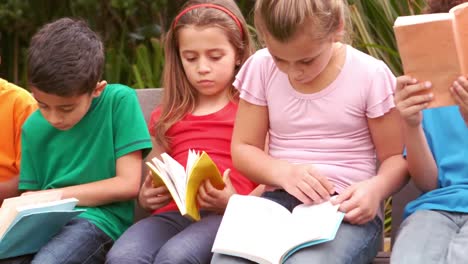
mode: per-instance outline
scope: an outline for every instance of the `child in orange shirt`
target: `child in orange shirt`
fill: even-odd
[[[0,205],[3,201],[3,199],[18,195],[18,178],[20,165],[21,149],[20,142],[21,128],[24,122],[34,110],[38,107],[36,102],[29,92],[19,87],[0,78],[0,166]]]

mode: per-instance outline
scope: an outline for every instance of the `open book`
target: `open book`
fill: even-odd
[[[47,192],[41,192],[5,199],[0,210],[0,259],[18,256],[37,252],[40,248],[50,240],[52,236],[59,232],[62,227],[72,218],[80,214],[83,210],[74,210],[78,200],[74,198],[65,199],[61,199],[62,191],[49,191]]]
[[[153,158],[151,162],[146,162],[152,173],[154,187],[165,185],[169,191],[181,214],[194,220],[198,221],[200,217],[196,199],[199,187],[204,180],[209,179],[212,185],[218,189],[223,189],[225,185],[222,177],[216,165],[206,152],[199,153],[189,149],[187,163],[185,168],[166,153],[161,154],[162,161],[157,158]]]
[[[332,205],[329,201],[316,205],[299,205],[294,208],[292,213],[284,207],[273,201],[261,197],[251,196],[233,195],[230,199],[213,245],[212,252],[241,257],[262,264],[275,264],[282,263],[295,252],[302,248],[333,240],[345,214],[338,211],[339,205]]]
[[[454,7],[447,13],[425,14],[419,15],[398,17],[394,24],[394,31],[405,74],[409,75],[415,78],[419,81],[431,81],[434,98],[428,107],[435,107],[451,105],[455,104],[449,89],[453,83],[459,76],[468,74],[468,3],[464,3]]]

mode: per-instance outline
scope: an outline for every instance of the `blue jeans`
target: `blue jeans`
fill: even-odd
[[[394,245],[392,250],[391,263],[403,264],[407,263],[416,264],[422,263],[426,264],[441,263],[455,264],[468,262],[468,253],[467,249],[468,243],[468,214],[441,211],[425,210],[418,210],[405,219],[401,225]]]
[[[211,249],[218,229],[221,222],[222,216],[214,213],[201,212],[202,218],[199,222],[194,222],[184,217],[178,212],[167,212],[151,216],[141,220],[129,228],[115,243],[107,255],[106,263],[110,264],[121,263],[137,264],[138,263],[176,264],[203,263],[209,263],[212,257]]]
[[[85,264],[96,264],[103,263],[106,254],[114,242],[109,236],[88,220],[81,218],[75,218],[67,223],[61,231],[57,234],[44,246],[37,253],[3,260],[0,260],[0,264],[21,264],[25,263],[42,264],[70,264],[74,263]]]
[[[371,263],[378,251],[380,237],[382,230],[382,222],[377,216],[375,219],[363,225],[354,225],[343,222],[340,227],[334,240],[302,249],[293,254],[285,263],[290,264],[297,264],[301,263],[308,264],[322,263],[333,264],[366,264]],[[301,202],[283,190],[278,190],[273,192],[265,192],[262,196],[277,202],[291,210]],[[244,259],[236,257],[218,254],[214,254],[211,264],[255,263]]]

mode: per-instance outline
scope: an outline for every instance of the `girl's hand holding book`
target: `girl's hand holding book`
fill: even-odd
[[[345,213],[344,220],[352,224],[358,224],[356,225],[364,224],[374,219],[380,207],[381,198],[374,183],[374,179],[372,178],[354,184],[345,189],[341,194],[331,200],[332,204],[341,204],[339,210],[340,211]]]
[[[231,182],[230,177],[230,168],[223,172],[223,180],[226,186],[221,190],[217,189],[213,186],[209,180],[205,180],[200,187],[197,196],[197,200],[199,207],[204,209],[218,212],[223,213],[226,207],[231,196],[237,193]]]
[[[459,110],[467,126],[468,126],[468,82],[467,78],[462,76],[456,80],[451,88],[451,92],[453,97],[455,101],[459,107]]]
[[[421,111],[427,108],[430,102],[433,98],[432,93],[428,94],[424,94],[423,92],[431,87],[431,82],[422,82],[420,83],[415,79],[409,76],[401,76],[397,78],[397,85],[394,99],[396,107],[400,113],[400,114],[407,125],[413,127],[419,126],[422,120],[422,115]]]
[[[153,187],[152,176],[151,174],[148,174],[145,181],[141,187],[138,198],[138,201],[141,207],[147,210],[151,210],[152,211],[161,208],[169,203],[172,199],[171,195],[167,189],[164,185],[157,187]]]

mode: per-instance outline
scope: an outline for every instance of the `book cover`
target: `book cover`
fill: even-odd
[[[182,215],[190,218],[196,221],[200,220],[200,216],[198,206],[196,200],[198,190],[203,181],[209,180],[214,187],[222,190],[225,186],[222,176],[216,165],[206,152],[198,153],[190,149],[185,168],[166,153],[161,154],[162,161],[154,157],[151,162],[146,162],[147,166],[149,167],[153,177],[153,186],[157,187],[164,185],[166,186]]]
[[[8,213],[0,216],[0,221],[3,230],[0,236],[0,259],[8,258],[37,252],[46,243],[69,221],[85,210],[74,210],[78,200],[74,198],[53,201],[40,203],[35,201],[29,204],[23,201],[30,200],[36,195],[31,195],[16,197],[17,201],[8,201],[6,207],[3,203],[1,210]],[[19,202],[20,198],[27,198]],[[9,218],[1,218],[3,216],[7,216]],[[5,224],[5,219],[9,222]],[[14,214],[13,218],[9,217]]]
[[[413,77],[420,81],[430,81],[432,84],[432,89],[426,91],[434,93],[434,98],[428,107],[438,107],[456,104],[453,99],[449,90],[453,83],[459,76],[467,74],[468,56],[466,50],[468,46],[468,3],[464,3],[453,8],[447,13],[427,14],[408,16],[402,16],[397,18],[394,24],[394,30],[398,48],[403,66],[404,73]]]
[[[316,205],[299,205],[291,212],[277,203],[262,197],[235,195],[230,199],[214,242],[212,252],[241,257],[258,263],[267,264],[283,263],[297,250],[333,240],[342,222],[345,213],[338,212],[338,205],[332,205],[329,201]]]

